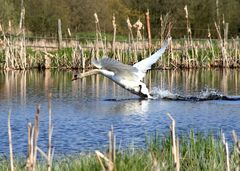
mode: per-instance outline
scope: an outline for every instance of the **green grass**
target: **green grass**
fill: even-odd
[[[197,171],[204,170],[217,170],[215,171],[225,170],[226,164],[226,157],[223,143],[221,137],[217,137],[212,135],[213,134],[205,135],[200,133],[195,135],[192,130],[188,135],[180,137],[180,170],[192,170]],[[160,168],[160,170],[174,170],[172,151],[171,149],[172,141],[171,137],[167,135],[164,137],[157,135],[153,136],[147,136],[146,141],[146,148],[142,149],[135,149],[129,148],[121,151],[117,150],[116,154],[115,169],[119,171],[151,171],[153,168],[153,159],[157,160],[158,165]],[[94,153],[90,153],[88,154],[83,154],[68,156],[55,156],[53,163],[53,170],[74,171],[95,171],[101,170],[101,166]],[[240,161],[240,155],[237,151],[236,148],[232,146],[230,149],[230,169],[235,170]],[[25,160],[22,158],[14,160],[14,164],[17,170],[26,170],[25,165]],[[10,168],[8,159],[5,157],[0,157],[0,170],[9,170]],[[41,170],[46,170],[46,162],[40,159],[38,161],[36,170],[43,171]]]

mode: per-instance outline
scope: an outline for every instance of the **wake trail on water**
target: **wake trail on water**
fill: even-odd
[[[240,96],[227,96],[220,93],[215,90],[211,90],[207,89],[200,92],[199,95],[193,95],[195,96],[187,95],[182,95],[177,93],[173,93],[168,90],[162,90],[159,88],[154,88],[151,92],[150,94],[152,95],[154,99],[160,99],[178,101],[201,101],[218,100],[235,101],[240,101]]]

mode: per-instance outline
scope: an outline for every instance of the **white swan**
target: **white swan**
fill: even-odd
[[[79,75],[74,75],[73,80],[79,79],[89,75],[96,74],[100,73],[101,74],[107,77],[125,89],[141,97],[142,98],[152,98],[152,97],[149,93],[148,89],[146,85],[143,81],[143,79],[146,74],[147,70],[151,69],[151,67],[162,55],[165,51],[171,40],[171,37],[164,42],[163,46],[159,50],[149,57],[144,59],[141,61],[133,65],[133,66],[125,64],[111,58],[105,57],[101,59],[97,60],[92,60],[92,64],[99,69],[94,69]]]

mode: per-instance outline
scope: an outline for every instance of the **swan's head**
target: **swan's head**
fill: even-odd
[[[75,74],[72,79],[72,81],[74,81],[81,78],[80,74]]]
[[[148,99],[146,98],[151,99],[153,98],[149,93],[148,89],[144,83],[141,84],[139,84],[138,87],[133,88],[129,89],[125,87],[125,88],[134,94],[138,95],[139,96],[144,99]]]
[[[139,86],[140,90],[139,88],[139,94],[138,95],[144,98],[152,98],[152,97],[149,93],[148,89],[145,84],[140,84]]]

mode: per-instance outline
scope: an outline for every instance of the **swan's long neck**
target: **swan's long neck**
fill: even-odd
[[[102,68],[99,72],[105,76],[109,78],[114,80],[115,81],[113,78],[114,74],[115,76],[114,72],[103,69]]]
[[[80,74],[78,75],[79,74],[74,75],[74,78],[73,76],[72,81],[83,78],[88,76],[93,75],[100,73],[100,70],[98,69],[94,69]]]
[[[83,78],[88,76],[93,75],[100,73],[100,70],[98,69],[94,69],[89,71],[88,71],[80,74],[79,77],[79,78]]]

